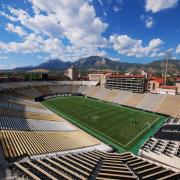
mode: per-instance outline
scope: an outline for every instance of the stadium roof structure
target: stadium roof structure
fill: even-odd
[[[116,78],[145,78],[145,75],[124,75],[116,74],[112,74],[114,75],[110,75],[107,77]]]

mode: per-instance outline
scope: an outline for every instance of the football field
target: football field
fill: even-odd
[[[62,116],[66,119],[70,121],[94,136],[98,138],[104,142],[112,146],[116,149],[120,151],[132,150],[137,144],[141,145],[145,140],[144,135],[147,139],[150,134],[151,136],[151,131],[158,126],[165,120],[165,117],[155,114],[134,109],[125,107],[119,105],[87,98],[78,96],[70,96],[68,97],[58,97],[51,99],[43,101],[43,104],[58,114]]]

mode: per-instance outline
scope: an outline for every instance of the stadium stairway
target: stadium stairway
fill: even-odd
[[[153,180],[157,179],[161,180],[166,179],[176,180],[180,178],[180,173],[175,172],[172,170],[160,165],[158,165],[142,158],[137,157],[130,153],[117,154],[115,153],[109,153],[97,151],[92,151],[90,152],[69,154],[69,155],[64,156],[49,157],[41,159],[30,159],[16,162],[10,166],[11,171],[18,177],[40,179],[86,179],[97,179],[101,180],[112,179],[126,180],[135,179],[146,179],[148,180],[153,179]]]

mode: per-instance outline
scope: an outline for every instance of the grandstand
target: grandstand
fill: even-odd
[[[154,110],[157,106],[163,99],[164,97],[165,99],[165,95],[159,94],[152,94],[148,93],[142,100],[138,105],[137,108],[142,109],[144,109],[150,111],[154,111]]]
[[[38,179],[96,179],[100,180],[111,179],[162,179],[160,180],[167,179],[180,179],[180,173],[175,172],[163,166],[153,163],[152,162],[136,156],[130,153],[116,154],[112,153],[108,153],[96,151],[90,151],[92,152],[79,153],[75,153],[64,156],[59,156],[48,158],[33,160],[27,160],[22,162],[14,163],[11,167],[12,171],[16,177],[22,177]]]
[[[179,127],[180,119],[177,118],[180,111],[180,96],[161,95],[145,93],[141,94],[124,91],[106,89],[102,87],[96,86],[98,82],[82,81],[45,81],[41,82],[34,81],[30,82],[2,83],[0,85],[0,174],[0,179],[96,179],[102,180],[109,179],[165,179],[180,179],[180,162],[180,150]],[[99,139],[92,136],[67,120],[64,116],[60,116],[46,107],[42,104],[34,101],[34,98],[45,96],[53,97],[56,96],[72,96],[74,95],[82,95],[98,99],[100,103],[104,103],[100,100],[111,102],[111,105],[115,107],[113,103],[153,112],[161,113],[172,117],[161,126],[161,128],[153,135],[145,137],[146,141],[141,147],[137,156],[129,152],[120,153],[113,152],[116,148]],[[114,112],[108,116],[109,121],[113,120]],[[123,118],[131,119],[131,114]],[[102,111],[104,118],[107,115]],[[107,127],[110,131],[111,124]],[[87,115],[91,113],[85,112],[83,112]],[[97,107],[93,107],[95,112]],[[80,113],[77,110],[76,114]]]
[[[162,163],[178,169],[179,171],[180,169],[180,162],[179,164],[180,158],[180,128],[179,119],[175,119],[170,118],[168,122],[167,120],[167,123],[164,123],[158,131],[150,138],[149,138],[141,148],[140,153],[141,156],[149,159],[153,159],[155,161],[159,161],[160,158]]]
[[[102,100],[106,100],[106,96],[107,97],[107,101],[110,101],[115,103],[132,107],[139,109],[140,109],[153,112],[161,113],[169,116],[176,117],[177,115],[180,111],[180,95],[172,96],[173,95],[159,94],[143,93],[145,94],[134,93],[126,91],[120,91],[115,89],[111,90],[102,88],[104,89],[101,96],[101,91],[102,87],[96,87],[90,86],[92,87],[87,87],[85,95],[93,98],[97,98],[96,97],[98,93],[100,98],[102,95]]]

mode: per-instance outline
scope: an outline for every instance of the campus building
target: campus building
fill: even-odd
[[[69,77],[70,80],[78,80],[78,77],[79,73],[78,68],[74,66],[71,66],[67,71],[67,72],[66,76]]]
[[[165,86],[163,85],[159,87],[157,93],[162,94],[176,95],[177,93],[177,87],[175,86]]]
[[[153,93],[158,93],[158,90],[159,86],[163,85],[165,81],[165,79],[160,77],[154,77],[150,78],[148,82],[147,91]]]
[[[112,73],[104,72],[93,72],[89,74],[88,75],[89,81],[98,81],[101,86],[104,86],[106,82],[107,76],[111,74]]]
[[[180,94],[180,78],[176,78],[175,84],[177,88],[177,93]]]
[[[144,93],[146,90],[146,80],[145,75],[121,75],[113,74],[115,75],[111,75],[107,76],[107,78],[106,82],[105,87],[109,89],[115,89],[134,92],[140,93]]]

